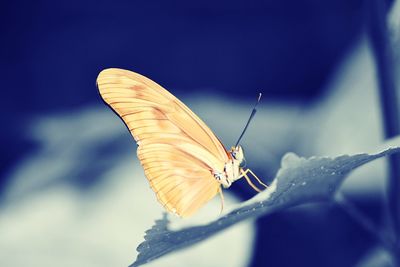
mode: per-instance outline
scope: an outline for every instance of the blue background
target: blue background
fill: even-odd
[[[0,193],[7,191],[7,172],[27,153],[37,146],[21,132],[32,117],[73,109],[101,102],[96,90],[95,82],[98,72],[105,68],[116,67],[130,69],[150,77],[167,88],[173,88],[175,93],[181,94],[205,91],[218,94],[229,99],[252,99],[262,90],[266,98],[312,102],[322,94],[329,75],[365,29],[366,16],[365,1],[357,0],[209,1],[53,1],[1,1],[0,6],[0,23],[1,27],[0,60],[2,96],[1,112],[2,128],[0,133],[2,142],[0,188]],[[352,266],[372,240],[338,209],[332,208],[319,218],[310,218],[301,214],[293,215],[277,214],[259,222],[256,245],[251,266],[344,266]],[[247,199],[251,193],[235,189],[236,194]],[[373,214],[377,208],[369,202],[368,210]],[[347,237],[353,241],[351,246],[345,246]],[[75,183],[76,187],[83,187],[84,183]]]
[[[6,1],[1,3],[0,18],[2,41],[0,45],[2,84],[6,99],[1,106],[2,116],[8,126],[2,132],[8,153],[2,155],[2,164],[5,169],[22,153],[27,145],[10,141],[19,136],[20,124],[29,116],[78,107],[99,101],[93,92],[97,75],[103,68],[116,67],[131,69],[151,77],[167,88],[174,88],[175,92],[208,88],[232,98],[254,98],[261,89],[269,97],[291,98],[308,100],[319,94],[330,72],[359,35],[365,20],[365,6],[361,0],[320,1],[310,0],[305,1],[287,0],[283,1],[199,1],[195,2],[179,1],[120,1],[113,2],[101,1]]]

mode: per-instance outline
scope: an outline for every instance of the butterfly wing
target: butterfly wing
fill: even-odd
[[[228,159],[227,153],[223,145],[207,126],[185,105],[161,86],[149,79],[136,73],[121,69],[105,69],[98,75],[97,82],[100,94],[104,100],[122,119],[138,144],[137,154],[152,188],[156,193],[158,200],[164,205],[166,209],[183,217],[190,216],[208,201],[215,196],[220,189],[220,185],[212,174],[213,170],[222,172]]]

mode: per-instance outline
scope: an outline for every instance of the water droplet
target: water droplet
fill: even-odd
[[[321,166],[320,169],[323,170],[324,170],[324,166]]]
[[[297,184],[293,183],[290,185],[294,186]]]
[[[302,186],[305,186],[307,184],[304,180],[304,182],[302,182]]]
[[[333,171],[331,174],[332,175],[336,175],[336,172]]]

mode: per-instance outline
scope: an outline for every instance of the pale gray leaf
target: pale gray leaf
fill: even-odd
[[[313,157],[307,159],[299,157],[292,153],[286,154],[282,159],[281,166],[273,182],[269,188],[251,199],[240,205],[235,209],[229,213],[218,218],[214,221],[206,225],[196,226],[190,227],[175,231],[168,229],[168,220],[165,215],[161,220],[156,221],[155,225],[145,233],[145,241],[138,246],[137,250],[139,253],[137,259],[131,266],[138,266],[158,258],[166,254],[189,246],[207,238],[218,232],[239,222],[245,219],[258,217],[269,214],[282,209],[295,206],[300,204],[318,201],[327,201],[331,200],[334,194],[344,179],[352,170],[378,158],[395,153],[400,152],[400,147],[388,149],[378,154],[361,154],[349,156],[348,155],[340,156],[335,158]]]

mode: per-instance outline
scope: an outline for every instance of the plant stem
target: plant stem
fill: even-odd
[[[398,98],[395,81],[394,71],[393,52],[390,43],[387,26],[387,14],[388,9],[385,5],[385,1],[381,0],[369,0],[369,20],[368,27],[370,39],[374,53],[377,73],[381,106],[383,119],[383,123],[385,138],[390,138],[400,134]],[[388,203],[390,220],[393,228],[393,233],[396,240],[396,251],[394,256],[397,260],[397,264],[400,264],[400,251],[399,247],[400,237],[400,159],[399,155],[389,156],[389,178],[387,192],[387,199]]]
[[[384,247],[389,251],[392,251],[393,245],[390,239],[391,238],[387,236],[387,232],[381,232],[377,230],[378,228],[373,222],[350,201],[340,192],[335,195],[335,202],[353,219],[359,224]]]

